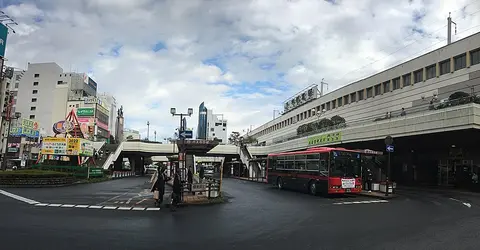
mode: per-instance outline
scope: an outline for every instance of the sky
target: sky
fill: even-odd
[[[228,133],[257,127],[272,119],[276,110],[283,110],[283,102],[305,87],[324,81],[328,83],[328,92],[445,45],[447,32],[446,25],[449,11],[457,26],[457,34],[452,37],[455,41],[480,31],[480,0],[134,0],[0,0],[1,9],[18,23],[8,37],[6,57],[10,66],[25,68],[27,63],[56,62],[66,71],[87,72],[98,84],[99,91],[114,95],[119,105],[123,105],[127,127],[141,131],[143,139],[147,134],[147,121],[150,122],[150,140],[154,140],[154,130],[159,141],[172,136],[179,123],[179,118],[170,116],[170,108],[175,107],[178,112],[186,113],[188,108],[194,108],[194,113],[186,122],[195,132],[198,121],[198,108],[201,102],[228,120]]]

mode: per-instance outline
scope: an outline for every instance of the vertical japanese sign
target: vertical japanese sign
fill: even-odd
[[[8,28],[4,25],[0,23],[0,57],[4,57],[5,53],[7,40],[8,32]]]

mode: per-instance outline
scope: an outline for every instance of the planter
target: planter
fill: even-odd
[[[56,186],[73,184],[76,180],[73,176],[60,177],[37,177],[39,176],[31,177],[10,177],[12,176],[5,177],[1,176],[0,179],[0,185],[3,186]]]

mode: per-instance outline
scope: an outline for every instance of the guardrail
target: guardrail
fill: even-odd
[[[112,178],[115,179],[129,177],[135,176],[135,173],[131,171],[114,171],[112,174]]]

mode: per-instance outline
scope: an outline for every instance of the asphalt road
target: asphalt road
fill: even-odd
[[[228,203],[214,206],[184,207],[173,213],[167,210],[155,211],[112,211],[97,209],[37,207],[0,194],[0,243],[3,249],[163,249],[169,247],[176,249],[357,249],[479,249],[480,196],[467,194],[405,190],[400,192],[400,197],[388,202],[370,202],[377,199],[362,197],[324,198],[293,192],[276,190],[263,184],[227,179],[224,183],[224,191],[231,197]],[[49,198],[53,202],[77,204],[74,200],[84,203],[93,202],[97,204],[107,200],[115,194],[134,193],[143,188],[145,179],[134,178],[117,181],[47,190],[10,189],[6,191],[45,203]],[[97,194],[89,201],[89,192]],[[100,196],[109,190],[111,195]]]

